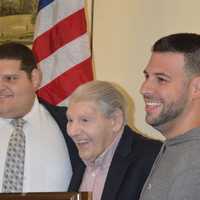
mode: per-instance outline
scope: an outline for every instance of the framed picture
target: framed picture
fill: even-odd
[[[92,200],[92,196],[91,193],[85,192],[81,192],[77,193],[73,192],[36,192],[32,193],[0,193],[0,200]]]
[[[34,28],[37,11],[37,8],[38,0],[0,0],[0,43],[8,42],[10,41],[19,42],[24,44],[28,46],[32,44],[33,38]]]

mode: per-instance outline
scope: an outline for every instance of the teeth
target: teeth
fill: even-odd
[[[87,140],[79,140],[81,141],[76,141],[77,144],[82,144],[87,143]]]
[[[159,103],[151,102],[147,102],[146,105],[151,106],[157,106],[161,104]]]
[[[0,98],[6,98],[12,96],[10,95],[0,95]]]

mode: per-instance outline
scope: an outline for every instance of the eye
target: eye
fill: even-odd
[[[73,120],[69,117],[67,115],[67,119],[68,123],[72,123]]]
[[[7,75],[3,77],[3,80],[7,82],[9,82],[17,80],[19,78],[18,75]]]
[[[84,123],[88,122],[89,120],[87,118],[83,118],[80,120]]]
[[[146,73],[144,73],[144,77],[146,81],[149,77],[150,76]]]
[[[164,77],[157,77],[157,79],[159,83],[163,83],[168,82],[168,81],[169,80]]]

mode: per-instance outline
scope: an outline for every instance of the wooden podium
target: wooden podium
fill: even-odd
[[[77,192],[79,193],[73,192],[34,192],[32,193],[0,193],[0,200],[92,200],[92,194],[88,192]]]

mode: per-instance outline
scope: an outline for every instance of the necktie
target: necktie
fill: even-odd
[[[13,133],[12,133],[8,144],[7,155],[6,159],[4,172],[3,179],[2,192],[10,193],[11,192],[22,192],[23,190],[23,184],[24,168],[25,148],[25,136],[23,130],[23,126],[25,122],[22,118],[18,118],[11,121],[11,123],[14,127],[14,129]]]

